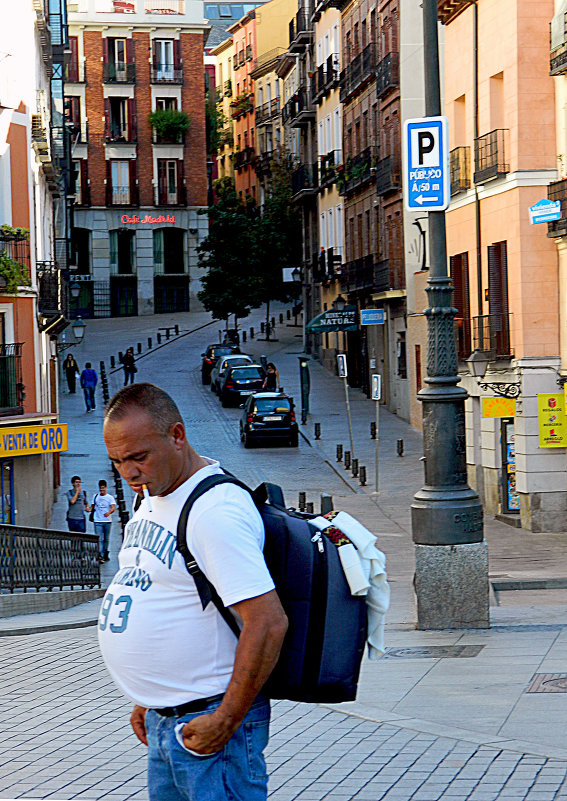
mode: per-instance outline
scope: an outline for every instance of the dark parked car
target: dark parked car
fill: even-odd
[[[266,440],[278,440],[283,441],[294,447],[298,447],[298,427],[295,416],[293,399],[283,393],[267,392],[260,392],[253,395],[245,402],[242,416],[240,422],[240,437],[245,447],[249,448],[252,444],[261,443]]]
[[[202,364],[201,368],[202,382],[205,385],[210,383],[210,378],[211,372],[217,361],[221,357],[233,354],[239,354],[240,352],[238,345],[232,344],[210,344],[202,355]]]
[[[226,372],[229,367],[242,366],[255,363],[255,360],[250,356],[246,354],[230,354],[230,355],[219,358],[211,373],[210,379],[211,383],[211,391],[218,394],[222,380]]]
[[[261,365],[257,364],[252,364],[248,366],[232,367],[228,368],[220,384],[219,396],[224,407],[232,404],[237,405],[241,403],[247,396],[262,389],[265,373]]]

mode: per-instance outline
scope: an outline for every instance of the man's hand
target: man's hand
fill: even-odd
[[[111,512],[106,512],[108,513],[104,513],[104,517],[109,517],[111,514]]]
[[[189,749],[203,755],[215,753],[221,750],[226,744],[238,726],[230,723],[217,711],[211,713],[202,715],[192,720],[185,725],[182,729],[184,745]]]
[[[147,709],[137,705],[133,709],[130,719],[130,722],[133,730],[138,739],[146,746],[148,746],[147,733],[146,734],[145,718]]]

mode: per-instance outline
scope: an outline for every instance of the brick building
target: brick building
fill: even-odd
[[[74,131],[73,156],[77,180],[74,219],[75,256],[82,290],[75,307],[85,316],[124,316],[186,310],[199,289],[196,246],[206,231],[206,219],[197,213],[207,202],[206,149],[203,54],[205,31],[201,5],[178,0],[78,0],[70,16],[70,59],[66,89],[66,116]],[[150,122],[150,113],[159,112],[160,119]]]

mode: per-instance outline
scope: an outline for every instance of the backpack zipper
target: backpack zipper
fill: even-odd
[[[320,554],[323,554],[325,549],[324,548],[323,538],[320,532],[317,532],[311,539],[312,542],[317,544],[318,550]]]

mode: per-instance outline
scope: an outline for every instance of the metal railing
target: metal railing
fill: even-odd
[[[339,150],[333,150],[322,156],[320,156],[320,185],[325,186],[330,184],[337,180],[337,167],[339,167],[342,161],[342,152]]]
[[[550,48],[550,75],[555,76],[567,73],[567,13],[563,13],[562,18],[558,14],[551,24],[550,39],[551,37]]]
[[[317,191],[318,187],[318,165],[316,164],[300,164],[298,168],[292,173],[292,196],[305,192],[310,194]]]
[[[152,130],[152,144],[185,144],[185,133],[178,131],[171,133],[167,134],[163,133],[159,135],[154,127]]]
[[[339,59],[338,55],[332,54],[327,57],[325,72],[325,90],[330,91],[334,86],[338,84],[340,74],[339,65]]]
[[[169,186],[167,181],[159,181],[157,189],[157,200],[159,205],[168,206],[168,205],[179,206],[179,205],[183,206],[187,204],[187,196],[186,187],[182,185],[177,186],[173,192],[170,191],[171,187]]]
[[[301,10],[289,21],[289,44],[291,50],[296,45],[302,45],[313,37],[313,28],[311,27],[310,14],[305,11]]]
[[[471,185],[470,164],[470,147],[463,146],[452,149],[450,153],[450,177],[451,195],[470,189]]]
[[[24,270],[26,276],[29,282],[31,274],[30,244],[27,237],[22,237],[2,234],[0,231],[0,253],[4,252],[7,257],[12,260],[17,262]]]
[[[481,351],[490,353],[496,357],[504,357],[508,358],[513,355],[511,347],[510,328],[510,314],[500,313],[473,317],[473,337],[474,347]]]
[[[98,536],[0,524],[0,589],[13,592],[17,589],[51,590],[55,588],[74,587],[90,588],[101,586],[100,571],[98,556]]]
[[[343,265],[341,275],[341,285],[347,292],[374,287],[375,279],[374,257],[370,254],[349,262]]]
[[[63,277],[61,269],[51,261],[37,261],[36,265],[38,285],[38,309],[41,314],[49,315],[62,314],[68,317],[68,302],[67,283]]]
[[[376,166],[376,148],[373,146],[369,146],[360,153],[351,158],[348,158],[344,166],[344,170],[338,176],[339,194],[345,194],[366,183],[373,176]]]
[[[475,139],[475,170],[473,178],[474,183],[482,183],[497,178],[506,174],[510,171],[510,165],[506,162],[505,145],[505,136],[508,129],[497,129]]]
[[[385,96],[392,90],[399,87],[399,54],[395,52],[387,55],[380,61],[377,67],[377,92],[379,99]]]
[[[151,73],[150,82],[153,84],[183,84],[183,69],[172,64],[159,64],[151,66]]]
[[[255,108],[255,119],[256,125],[261,124],[270,120],[280,114],[280,100],[278,96],[270,101],[267,101]]]
[[[22,374],[22,353],[23,343],[0,344],[0,417],[24,414],[23,404],[25,396]]]
[[[233,161],[234,165],[234,168],[238,170],[253,163],[256,154],[254,148],[249,146],[245,146],[242,150],[234,152],[234,157]]]
[[[561,205],[561,216],[559,220],[548,223],[548,236],[553,237],[563,236],[567,234],[567,178],[562,180],[550,183],[548,187],[548,199],[554,201],[559,201]]]
[[[376,46],[374,42],[371,42],[356,56],[349,62],[340,74],[340,101],[344,102],[349,96],[353,94],[365,85],[367,81],[375,78],[376,68]]]
[[[103,83],[135,83],[136,75],[136,66],[133,64],[122,62],[103,62]]]
[[[378,161],[376,171],[376,176],[377,194],[384,195],[390,192],[399,190],[401,186],[401,167],[399,155],[390,155]]]
[[[129,205],[137,203],[137,187],[123,186],[109,186],[107,190],[107,205]]]
[[[253,56],[253,50],[252,45],[248,45],[246,46],[245,55],[245,60],[248,61],[252,60]]]

